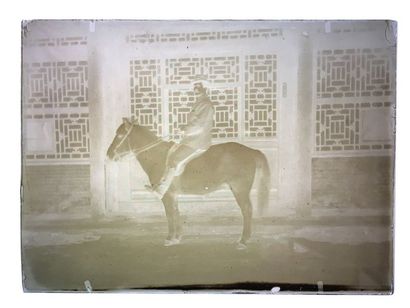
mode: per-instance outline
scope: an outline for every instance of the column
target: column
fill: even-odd
[[[296,128],[297,132],[297,140],[296,145],[298,158],[296,163],[298,172],[296,180],[297,192],[297,214],[302,215],[310,215],[311,207],[311,181],[312,159],[312,145],[313,139],[312,124],[312,112],[313,107],[312,96],[312,91],[314,76],[312,60],[313,60],[311,41],[308,33],[302,32],[300,36],[300,40],[298,74],[298,91]]]
[[[104,215],[105,203],[105,189],[104,162],[105,158],[102,149],[102,138],[103,131],[102,127],[104,112],[102,106],[102,102],[104,97],[103,84],[102,56],[100,47],[101,34],[98,30],[98,24],[93,26],[90,22],[90,31],[88,35],[88,52],[89,74],[88,80],[89,86],[89,101],[90,123],[89,134],[90,132],[90,181],[91,203],[92,213],[96,216]]]
[[[119,27],[113,32],[110,26],[110,22],[99,22],[95,24],[94,31],[89,33],[89,93],[90,115],[90,172],[91,202],[93,213],[97,216],[107,214],[107,210],[113,211],[118,207],[115,187],[109,187],[109,199],[106,198],[106,185],[118,185],[116,180],[122,176],[116,170],[110,175],[108,184],[106,174],[119,166],[115,163],[106,162],[106,152],[115,135],[115,131],[122,121],[122,117],[129,116],[129,52],[126,45],[124,32]]]

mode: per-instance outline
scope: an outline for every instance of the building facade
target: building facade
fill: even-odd
[[[191,83],[195,76],[204,75],[208,81],[208,95],[215,105],[213,144],[234,141],[262,150],[267,156],[271,170],[270,215],[315,215],[321,213],[391,213],[393,182],[395,105],[395,43],[393,24],[385,21],[327,22],[214,21],[210,22],[112,22],[34,21],[23,26],[23,196],[23,212],[31,214],[77,214],[81,215],[140,214],[163,211],[158,201],[144,189],[147,178],[135,159],[129,157],[117,163],[107,161],[106,152],[123,117],[131,117],[163,138],[177,140],[194,99]],[[226,189],[204,197],[181,196],[180,201],[187,204],[202,202],[221,204],[233,202],[233,195]]]

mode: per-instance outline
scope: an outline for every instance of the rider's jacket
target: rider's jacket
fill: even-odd
[[[188,119],[187,124],[184,130],[184,134],[181,143],[189,146],[194,149],[198,149],[205,150],[211,145],[213,122],[214,108],[212,103],[207,95],[203,94],[197,98],[196,102],[188,115]]]

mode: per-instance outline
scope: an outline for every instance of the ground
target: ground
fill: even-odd
[[[254,232],[246,250],[236,250],[235,241],[239,238],[241,227],[241,217],[237,215],[222,217],[200,217],[184,216],[184,236],[180,245],[168,247],[163,245],[167,230],[165,217],[154,215],[146,217],[107,217],[95,219],[57,220],[37,220],[23,219],[22,250],[25,290],[30,291],[86,291],[87,287],[95,291],[144,288],[164,288],[191,290],[205,288],[219,289],[270,290],[278,285],[282,291],[313,291],[366,290],[376,292],[391,292],[392,249],[390,219],[382,216],[364,217],[316,217],[258,218],[254,220]]]

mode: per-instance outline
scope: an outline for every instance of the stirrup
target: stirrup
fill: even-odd
[[[150,185],[146,184],[148,185],[144,185],[145,189],[146,189],[151,192],[155,191],[154,190],[154,185]]]
[[[158,191],[158,189],[160,186],[159,184],[155,184],[153,185],[146,185],[144,186],[147,190],[156,195],[156,196],[159,200],[163,200],[162,199],[165,193],[162,193]]]

